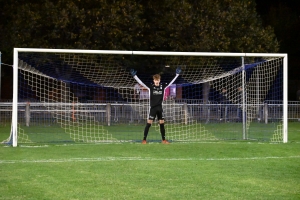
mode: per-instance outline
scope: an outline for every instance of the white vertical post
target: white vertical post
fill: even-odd
[[[31,114],[30,109],[30,104],[31,103],[27,102],[25,108],[25,118],[26,126],[29,127],[30,125],[30,118]]]
[[[187,103],[184,103],[183,107],[184,109],[184,124],[187,125],[188,123],[188,110]]]
[[[107,124],[109,127],[111,124],[111,105],[112,104],[108,103],[106,109]]]
[[[283,131],[283,143],[287,143],[288,139],[288,90],[287,92],[288,88],[288,58],[287,54],[286,54],[283,59]]]
[[[246,99],[245,82],[245,72],[246,74],[245,70],[244,57],[242,57],[242,65],[243,69],[242,74],[242,115],[243,131],[243,139],[247,139],[246,126]]]
[[[265,124],[268,124],[268,105],[266,102],[264,105],[264,116]]]
[[[17,146],[17,139],[18,135],[17,131],[18,115],[18,78],[18,50],[16,49],[14,49],[13,69],[13,100],[12,119],[12,133],[11,131],[12,146],[15,147]]]
[[[2,87],[1,80],[2,82],[1,78],[2,74],[1,73],[2,68],[1,55],[1,51],[0,54],[0,101],[2,97],[1,94],[2,90],[1,89]]]
[[[256,106],[255,104],[257,118],[260,118],[260,106],[261,100],[260,89],[260,85],[259,72],[257,72],[255,73],[256,77],[256,93],[255,102]]]

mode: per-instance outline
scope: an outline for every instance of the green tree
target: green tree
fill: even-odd
[[[257,14],[255,1],[249,0],[248,1],[242,0],[238,1],[226,0],[221,1],[207,0],[184,0],[180,1],[172,0],[156,0],[154,1],[146,1],[142,3],[144,10],[143,12],[146,23],[144,31],[145,40],[149,50],[189,51],[212,51],[235,52],[277,52],[279,47],[273,29],[269,26],[265,28],[262,25],[261,20]]]
[[[117,1],[114,3],[109,3],[105,0],[99,0],[95,1],[89,0],[85,1],[75,0],[58,0],[56,1],[46,0],[42,2],[34,2],[19,4],[15,14],[11,14],[10,19],[10,25],[7,29],[10,36],[12,46],[38,48],[68,48],[91,49],[129,49],[132,42],[136,40],[138,36],[139,30],[142,26],[139,17],[139,8],[135,8],[140,6],[133,1],[132,4],[127,4],[126,1]],[[13,5],[6,5],[7,10],[12,10]]]
[[[272,27],[262,25],[261,20],[256,11],[256,5],[254,0],[154,0],[148,1],[142,0],[25,0],[0,0],[2,8],[0,20],[0,49],[2,53],[2,61],[12,64],[13,47],[32,48],[97,49],[115,50],[180,51],[217,52],[278,52],[279,45]],[[11,68],[6,67],[2,72],[11,82]]]
[[[19,8],[14,12],[8,13],[10,24],[7,28],[6,34],[10,33],[10,47],[57,48],[100,49],[143,50],[186,51],[213,51],[236,52],[277,52],[279,46],[272,28],[268,27],[264,28],[255,9],[255,2],[251,0],[241,0],[237,1],[227,0],[220,1],[208,0],[155,0],[151,1],[123,0],[108,1],[104,0],[46,0],[42,2],[34,1],[19,3],[17,7],[16,2],[4,5],[8,11],[16,7]]]

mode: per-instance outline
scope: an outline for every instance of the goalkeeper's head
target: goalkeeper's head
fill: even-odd
[[[153,75],[153,81],[155,86],[159,86],[161,78],[162,77],[158,74],[154,74],[156,75]]]

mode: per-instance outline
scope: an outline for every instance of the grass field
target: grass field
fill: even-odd
[[[101,144],[51,144],[21,145],[15,148],[0,145],[0,199],[271,199],[300,199],[300,123],[289,123],[289,142],[285,144],[274,144],[266,142],[233,141],[223,141],[196,143],[173,143],[166,145],[155,142],[144,145],[139,143]],[[8,137],[9,127],[0,127],[0,142]]]
[[[143,132],[145,125],[144,123],[132,124],[113,124],[109,126],[105,125],[87,125],[85,124],[81,126],[65,126],[63,127],[57,123],[46,124],[33,124],[27,127],[24,123],[20,128],[18,136],[18,143],[21,144],[25,142],[38,143],[68,143],[92,141],[113,141],[117,142],[122,141],[136,142],[140,143],[143,137]],[[230,123],[211,122],[209,123],[198,123],[185,125],[179,124],[166,124],[166,138],[175,142],[182,141],[192,141],[231,140],[243,140],[243,127],[242,123],[228,122]],[[270,141],[273,137],[279,123],[272,122],[267,124],[263,123],[252,122],[245,137],[249,139],[263,142],[266,141]],[[155,122],[151,127],[147,139],[150,141],[160,141],[161,139],[158,125]],[[3,132],[7,132],[7,139],[10,131],[10,126],[2,127]],[[298,125],[299,123],[293,122],[292,124]]]

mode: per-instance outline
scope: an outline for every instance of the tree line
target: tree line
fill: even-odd
[[[47,48],[117,50],[164,51],[219,52],[279,52],[279,43],[271,26],[264,26],[260,17],[257,13],[255,0],[150,0],[41,0],[1,0],[2,8],[0,22],[0,50],[3,56],[2,62],[12,63],[13,47],[28,48]]]
[[[42,1],[36,0],[10,0],[3,2],[1,26],[1,51],[12,52],[12,47],[37,48],[57,48],[90,49],[129,50],[189,51],[220,52],[277,52],[280,47],[272,28],[268,26],[264,27],[256,11],[256,5],[254,0],[224,0],[220,1],[210,0],[102,0],[46,0]]]

